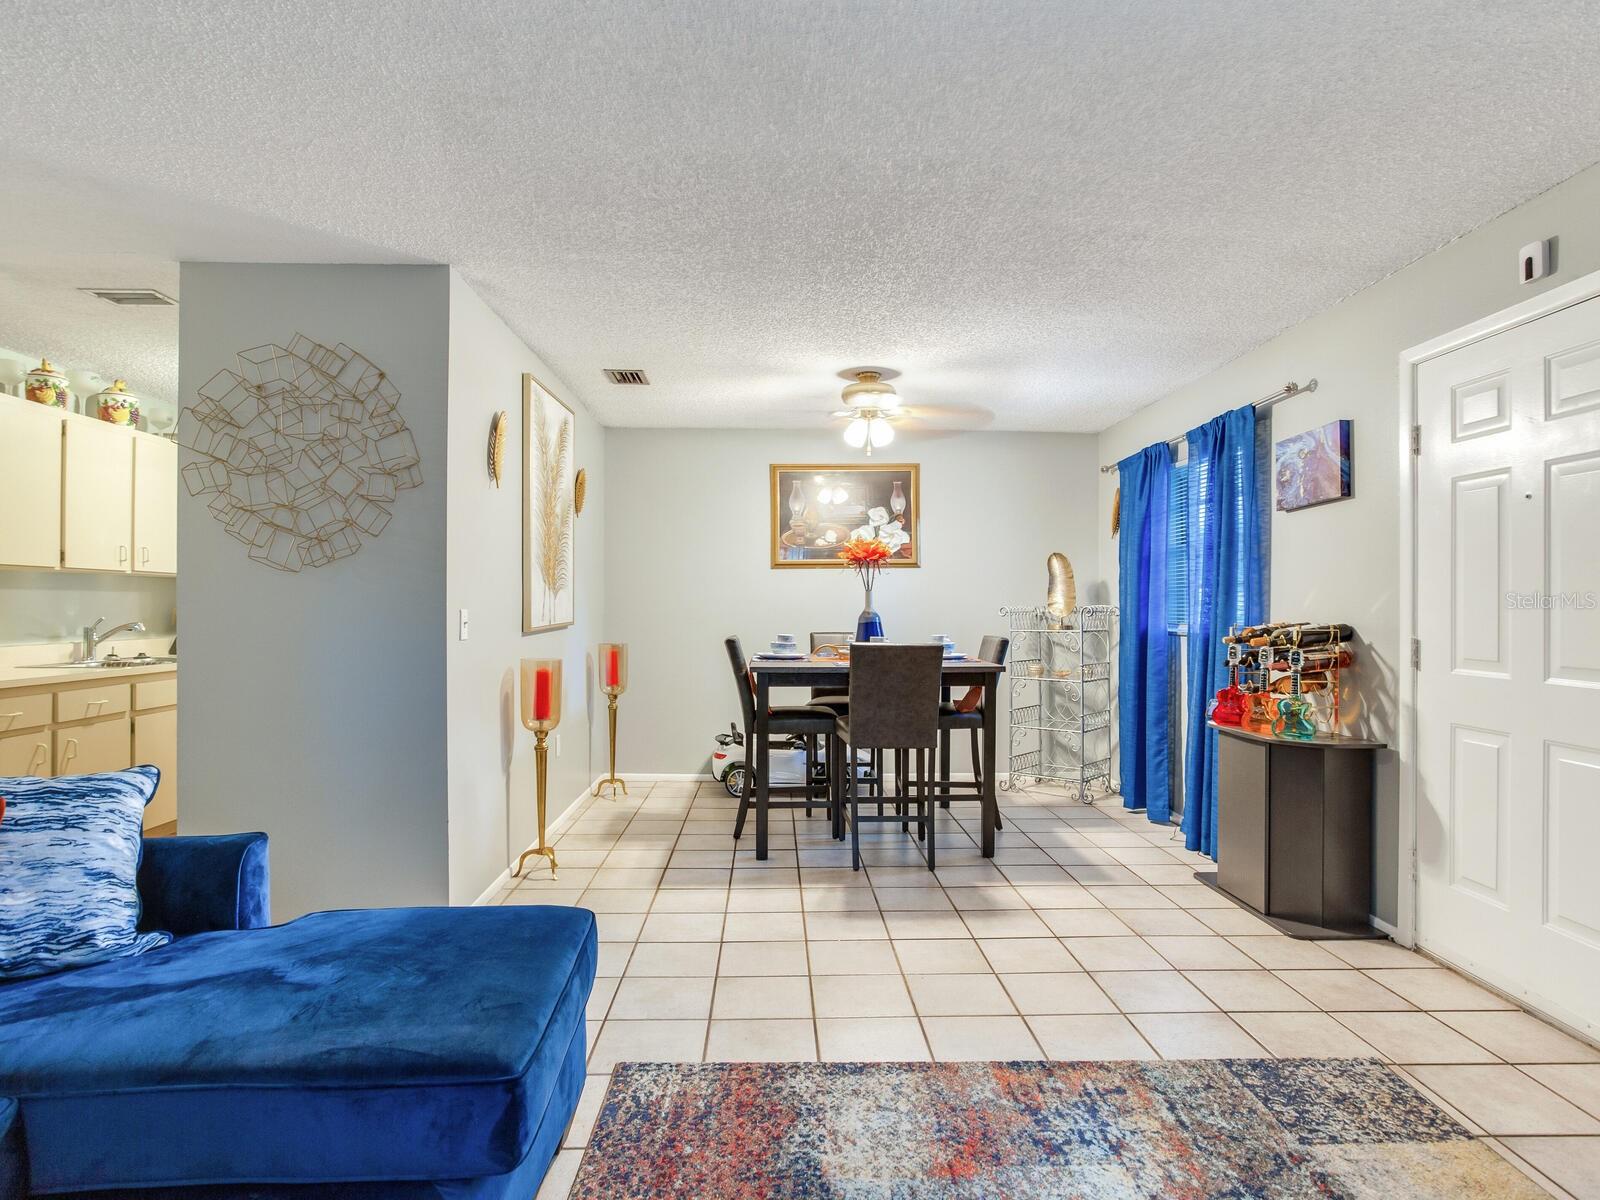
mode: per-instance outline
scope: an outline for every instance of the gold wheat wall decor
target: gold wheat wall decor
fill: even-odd
[[[503,475],[505,448],[509,419],[508,412],[501,411],[496,413],[492,419],[488,445],[488,469],[490,477],[497,488],[501,485]]]
[[[532,376],[524,374],[524,633],[535,633],[572,624],[575,612],[575,574],[573,528],[574,498],[575,417],[572,411]]]

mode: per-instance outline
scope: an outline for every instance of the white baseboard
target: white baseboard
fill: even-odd
[[[708,773],[622,773],[618,777],[627,782],[715,782],[715,777]]]
[[[596,776],[574,801],[568,805],[552,824],[547,827],[546,836],[553,840],[559,833],[576,815],[585,800],[591,797],[595,787],[606,776],[602,774]],[[483,893],[471,903],[474,907],[487,904],[509,885],[511,878],[511,866],[509,863]],[[531,849],[536,843],[530,842],[526,849]]]

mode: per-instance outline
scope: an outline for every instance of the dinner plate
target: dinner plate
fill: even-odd
[[[756,653],[755,657],[759,659],[790,660],[798,660],[810,657],[807,652],[781,653],[768,651]]]

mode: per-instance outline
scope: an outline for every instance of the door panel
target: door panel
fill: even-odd
[[[1593,865],[1600,824],[1600,536],[1600,302],[1597,298],[1513,328],[1418,365],[1416,373],[1421,446],[1417,469],[1416,621],[1423,647],[1417,679],[1417,940],[1423,947],[1592,1037],[1600,1035],[1600,871]]]
[[[1546,358],[1547,395],[1546,418],[1554,419],[1586,411],[1600,406],[1600,341]]]
[[[1575,938],[1594,951],[1600,951],[1600,890],[1592,886],[1594,849],[1600,845],[1600,750],[1551,743],[1547,748],[1547,796],[1546,819],[1549,866],[1546,895],[1546,918],[1549,925]]]
[[[1506,908],[1505,896],[1508,804],[1509,737],[1503,732],[1457,727],[1452,731],[1454,741],[1450,809],[1452,880],[1457,887]]]
[[[1505,610],[1502,600],[1509,568],[1509,518],[1507,513],[1508,471],[1498,471],[1491,474],[1455,480],[1452,501],[1452,530],[1455,607],[1452,623],[1455,669],[1504,676],[1508,674]]]
[[[1551,682],[1600,687],[1600,538],[1595,527],[1600,516],[1600,452],[1547,465],[1548,544],[1546,593],[1553,603],[1544,609],[1547,624],[1548,676]]]

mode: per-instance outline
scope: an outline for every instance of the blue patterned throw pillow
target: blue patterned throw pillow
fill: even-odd
[[[159,782],[159,770],[142,765],[126,771],[61,778],[0,778],[0,794],[7,802],[0,823],[0,979],[29,977],[145,952],[170,942],[169,933],[136,931],[141,909],[136,878],[141,855],[143,813]]]

